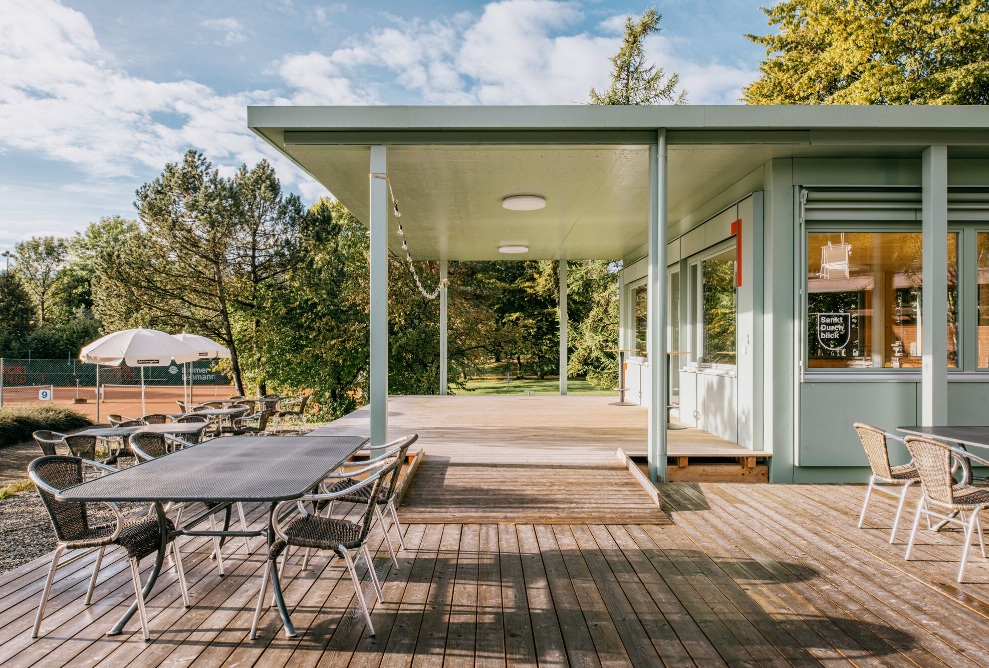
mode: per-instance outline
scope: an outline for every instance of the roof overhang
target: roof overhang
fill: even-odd
[[[497,251],[501,244],[526,244],[530,251],[523,258],[558,258],[617,259],[646,243],[649,192],[648,153],[661,127],[667,131],[669,218],[671,225],[772,158],[787,157],[918,158],[924,146],[947,144],[953,157],[989,158],[989,107],[685,106],[611,107],[576,105],[527,107],[249,107],[248,126],[322,184],[361,220],[368,221],[370,145],[388,144],[387,171],[401,210],[407,241],[415,259],[486,260],[507,259]],[[530,212],[506,211],[500,204],[505,196],[534,193],[546,198],[547,208]],[[402,244],[393,224],[388,246],[396,250]]]

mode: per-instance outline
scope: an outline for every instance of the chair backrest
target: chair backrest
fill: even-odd
[[[260,432],[265,430],[270,419],[276,411],[272,410],[265,410],[259,414],[258,429]]]
[[[855,423],[854,427],[862,443],[874,475],[881,478],[892,479],[892,473],[889,458],[886,433],[881,429],[862,423]]]
[[[927,496],[932,500],[946,504],[954,504],[953,491],[954,480],[952,472],[952,457],[950,447],[943,443],[931,439],[909,436],[904,440],[917,468],[923,488]]]
[[[360,530],[359,540],[362,544],[367,540],[375,514],[373,510],[383,492],[386,479],[393,473],[394,469],[401,467],[401,460],[396,456],[382,461],[378,472],[371,472],[370,477],[376,478],[372,484],[367,505],[359,522]],[[355,489],[362,486],[363,480],[349,489]]]
[[[168,454],[166,439],[163,434],[153,433],[135,433],[130,435],[129,440],[130,448],[138,459],[142,461],[146,461],[160,457]]]
[[[147,424],[166,424],[168,421],[168,417],[163,414],[150,414],[142,417],[141,419]]]
[[[135,427],[144,426],[148,423],[141,419],[134,419],[123,422],[115,426],[122,427]]]
[[[123,423],[129,422],[134,419],[117,414],[111,414],[106,417],[111,425],[112,426],[119,426]]]
[[[234,395],[229,397],[230,400],[242,400],[247,398],[246,396],[242,395]]]
[[[214,402],[206,402],[202,404],[203,407],[211,409],[221,409],[224,407],[222,402],[212,401]]]
[[[183,415],[176,419],[176,423],[208,423],[209,421],[208,417],[204,416],[194,415]]]
[[[95,460],[95,453],[97,441],[97,437],[93,435],[76,434],[65,436],[63,440],[72,456],[84,459]]]
[[[185,413],[190,411],[189,405],[185,401],[177,400],[176,399],[176,403],[181,413]]]
[[[407,457],[408,451],[413,443],[417,440],[418,434],[412,434],[404,438],[407,439],[400,445],[397,453],[398,463],[390,471],[384,484],[380,500],[383,503],[390,502],[394,497],[397,490],[402,467]]]
[[[63,444],[64,434],[48,430],[38,430],[32,433],[32,437],[41,449],[44,455],[54,456],[58,454],[57,450],[57,446]]]
[[[28,468],[29,476],[34,483],[50,518],[58,540],[65,543],[85,536],[89,529],[88,515],[85,503],[60,500],[48,488],[59,490],[84,482],[83,459],[78,457],[56,456],[44,456],[32,461]]]

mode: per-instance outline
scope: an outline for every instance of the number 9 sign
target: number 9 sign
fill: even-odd
[[[38,399],[41,401],[52,401],[52,389],[40,389],[38,395]]]

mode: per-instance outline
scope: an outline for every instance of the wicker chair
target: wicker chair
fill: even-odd
[[[115,426],[122,427],[133,427],[146,426],[147,423],[142,419],[133,419],[121,423]]]
[[[255,414],[234,418],[232,426],[222,428],[222,432],[226,434],[241,435],[255,435],[263,433],[267,427],[269,421],[275,412],[271,410],[266,410]]]
[[[192,414],[186,414],[175,419],[176,423],[201,423],[208,424],[209,420],[207,416],[196,415]]]
[[[144,462],[166,456],[172,451],[167,444],[172,443],[180,449],[187,447],[194,447],[195,444],[187,442],[177,438],[157,433],[134,433],[129,438],[130,448],[139,462]],[[221,539],[214,535],[213,540],[219,575],[224,574],[221,550]],[[175,523],[181,526],[181,519],[185,504],[181,503],[170,503],[166,508],[166,512],[176,511]],[[242,503],[237,501],[236,505],[242,530],[246,532],[248,528]],[[211,531],[216,531],[215,515],[210,515],[209,519]],[[247,553],[251,553],[249,538],[244,537],[244,542]]]
[[[154,424],[164,424],[168,423],[169,419],[167,415],[163,414],[150,414],[142,417],[141,419],[144,423],[149,425]]]
[[[396,568],[399,567],[394,548],[388,534],[392,527],[397,529],[401,549],[405,551],[404,533],[398,518],[394,501],[401,471],[401,464],[392,470],[383,483],[383,488],[374,507],[376,523],[381,527],[392,561]],[[366,466],[390,457],[398,457],[400,462],[405,462],[410,446],[419,438],[416,433],[393,441],[383,446],[384,452],[377,457],[363,462],[348,463],[340,467],[340,472],[331,474],[326,481],[337,480],[328,485],[324,482],[324,492],[338,492],[353,486],[358,482],[347,470],[355,467]],[[341,495],[336,501],[362,505],[367,503],[371,490],[366,487],[356,488],[353,493]],[[392,525],[387,527],[382,509],[390,514]]]
[[[978,532],[981,553],[984,559],[986,554],[980,517],[982,510],[989,506],[989,488],[971,485],[971,461],[984,465],[989,465],[988,461],[935,440],[918,437],[908,436],[905,441],[919,472],[922,486],[922,496],[918,504],[904,559],[909,559],[922,515],[938,520],[938,528],[947,524],[954,524],[964,529],[963,550],[957,578],[958,582],[962,580],[973,532]],[[960,463],[963,474],[962,481],[957,484],[954,478],[955,462]]]
[[[59,446],[65,447],[64,439],[65,435],[60,433],[48,430],[39,430],[32,433],[32,437],[41,449],[44,455],[53,456],[60,454],[58,451]]]
[[[251,640],[255,639],[269,577],[279,578],[276,562],[279,554],[289,546],[329,550],[344,560],[350,574],[370,635],[375,635],[368,607],[363,595],[352,552],[363,554],[379,603],[384,599],[367,543],[374,516],[373,510],[384,480],[392,469],[402,464],[396,456],[366,468],[367,477],[354,485],[335,493],[307,495],[299,499],[280,502],[272,512],[272,527],[277,538],[269,552],[267,565],[262,572],[262,581],[250,635]],[[357,522],[320,516],[310,511],[305,504],[310,503],[313,508],[321,502],[332,501],[342,496],[355,493],[363,487],[369,487],[368,501],[362,516]],[[291,513],[291,509],[297,509],[299,514]]]
[[[899,499],[888,542],[893,543],[909,489],[914,482],[919,482],[919,475],[913,463],[893,467],[889,462],[888,441],[893,440],[903,443],[902,439],[887,433],[881,429],[861,423],[855,423],[854,427],[863,445],[872,470],[867,491],[860,515],[858,527],[862,529],[869,502],[873,492],[880,492]]]
[[[96,461],[96,448],[98,439],[95,435],[79,434],[65,436],[63,440],[69,451],[72,456],[92,461]]]
[[[120,426],[124,423],[132,422],[135,419],[116,414],[111,414],[106,417],[111,426],[115,427]]]
[[[277,413],[277,417],[301,417],[304,413],[310,398],[312,394],[307,394],[300,397],[283,400],[280,404],[280,409]]]
[[[114,513],[114,521],[107,523],[93,523],[89,510],[91,504],[58,500],[57,496],[62,489],[85,482],[84,469],[91,466],[109,473],[116,469],[76,457],[55,456],[38,458],[30,464],[28,471],[51,518],[57,541],[32,634],[32,638],[38,637],[45,610],[61,555],[65,550],[100,548],[97,556],[84,603],[90,605],[106,546],[118,545],[127,550],[144,640],[150,639],[139,571],[139,560],[157,552],[160,546],[160,527],[156,517],[123,517],[118,507],[111,503],[106,503]],[[189,607],[189,599],[180,556],[173,540],[171,546],[184,604]],[[170,520],[168,530],[175,530]]]

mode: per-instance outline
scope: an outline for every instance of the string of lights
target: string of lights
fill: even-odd
[[[401,249],[406,253],[406,261],[418,289],[425,298],[432,300],[439,296],[443,288],[447,287],[448,283],[446,279],[439,281],[435,289],[431,291],[427,291],[423,286],[414,264],[401,221],[401,213],[390,180],[387,175],[377,174],[371,174],[371,178],[382,178],[386,181],[393,207],[393,213],[398,222],[397,227],[397,233],[402,239]]]

